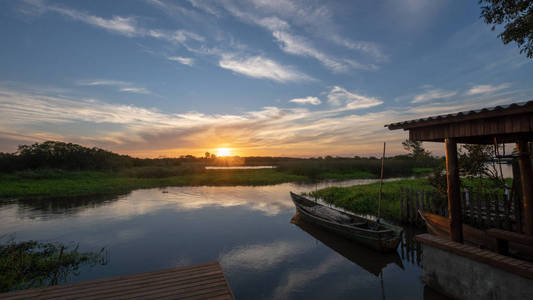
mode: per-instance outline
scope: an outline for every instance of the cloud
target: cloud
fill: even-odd
[[[455,91],[449,91],[438,89],[432,89],[420,94],[416,95],[411,102],[412,103],[422,103],[430,101],[430,100],[447,98],[455,96],[458,93]]]
[[[493,93],[500,90],[508,88],[511,85],[508,83],[503,83],[503,84],[495,86],[491,85],[476,85],[474,86],[466,92],[466,95],[475,95],[482,94]]]
[[[221,60],[219,62],[220,67],[255,78],[261,78],[268,79],[283,83],[290,82],[305,81],[312,80],[312,78],[304,74],[299,72],[292,67],[288,66],[284,66],[272,60],[262,56],[242,57],[237,57],[233,55],[226,55],[228,54],[222,56]]]
[[[321,104],[321,100],[319,98],[315,97],[307,96],[309,97],[301,98],[295,98],[289,101],[290,102],[300,104],[306,104],[317,105]]]
[[[263,271],[274,268],[285,261],[290,257],[303,254],[308,249],[305,244],[292,241],[277,241],[269,244],[264,244],[246,245],[246,246],[234,249],[227,253],[223,253],[219,259],[224,268],[232,269],[257,270]]]
[[[280,48],[284,51],[293,55],[306,56],[314,58],[321,62],[325,66],[329,69],[335,72],[345,72],[349,70],[348,65],[338,61],[335,59],[316,49],[312,46],[302,37],[293,35],[283,31],[276,31],[272,34],[280,44]]]
[[[136,25],[136,20],[132,17],[128,17],[114,16],[110,19],[106,19],[96,16],[91,15],[71,9],[64,8],[56,6],[46,6],[47,10],[52,11],[79,21],[108,30],[114,32],[128,36],[132,36],[137,35],[140,33]]]
[[[56,5],[47,5],[40,1],[29,1],[26,10],[32,12],[28,8],[38,9],[41,13],[50,12],[54,12],[72,19],[104,29],[112,32],[130,37],[151,37],[185,45],[186,42],[190,40],[195,41],[204,41],[204,37],[196,33],[181,29],[172,31],[155,29],[148,29],[139,25],[135,17],[114,16],[108,19],[93,15],[80,11]],[[157,4],[162,2],[156,1]]]
[[[194,65],[194,59],[192,58],[181,57],[177,56],[179,57],[168,57],[169,60],[176,61],[180,63],[185,65],[190,66]]]
[[[76,83],[81,86],[108,86],[117,87],[119,91],[124,92],[140,94],[151,94],[151,91],[145,88],[141,87],[137,87],[132,83],[123,81],[111,80],[81,80]]]
[[[176,113],[168,113],[136,106],[104,102],[96,99],[83,99],[64,96],[60,97],[40,94],[36,91],[28,92],[0,88],[0,132],[9,132],[11,136],[24,136],[26,140],[41,141],[44,134],[55,139],[68,141],[90,146],[96,146],[122,153],[146,157],[156,157],[160,155],[173,156],[184,154],[203,154],[207,150],[224,144],[240,150],[242,155],[316,155],[320,153],[352,155],[356,150],[360,156],[366,153],[375,155],[379,152],[378,145],[388,133],[382,126],[393,119],[397,119],[398,112],[388,111],[358,114],[353,113],[362,106],[352,104],[338,108],[312,111],[302,108],[267,107],[235,114],[204,114],[196,112]],[[0,138],[0,149],[13,149],[12,145]],[[356,149],[352,148],[354,144],[358,145]],[[356,127],[358,134],[353,134]]]
[[[316,18],[321,19],[328,14],[327,22],[331,22],[327,8],[323,6],[316,8],[305,7],[293,2],[281,1],[282,2],[258,1],[254,1],[252,5],[237,5],[231,1],[229,2],[216,3],[219,5],[209,6],[212,9],[221,7],[235,17],[250,24],[256,25],[270,31],[275,40],[279,45],[280,49],[289,54],[314,58],[330,70],[337,73],[346,72],[352,69],[375,70],[376,66],[372,64],[365,64],[357,62],[353,59],[335,57],[317,49],[309,40],[301,35],[294,34],[290,24],[286,19],[290,19],[298,25],[305,27],[313,23],[310,19]],[[337,33],[329,32],[323,36],[328,40],[334,41],[335,43],[353,50],[358,50],[377,55],[382,61],[385,56],[381,54],[377,46],[368,42],[355,42],[344,39]],[[205,3],[201,6],[205,11],[206,6]]]
[[[329,92],[327,96],[328,102],[333,105],[340,106],[338,105],[344,104],[346,108],[351,109],[357,109],[368,108],[382,104],[384,102],[374,97],[368,97],[360,95],[350,92],[345,89],[338,86],[334,86]]]

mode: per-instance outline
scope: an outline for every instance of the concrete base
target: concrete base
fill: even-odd
[[[451,297],[460,299],[533,299],[533,280],[501,269],[485,263],[477,261],[467,257],[426,244],[423,244],[423,258],[424,280],[427,285],[440,292]]]

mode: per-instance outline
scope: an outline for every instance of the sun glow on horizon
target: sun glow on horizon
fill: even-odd
[[[230,148],[219,148],[217,149],[217,153],[216,155],[220,157],[225,156],[231,156],[232,154],[232,149]]]

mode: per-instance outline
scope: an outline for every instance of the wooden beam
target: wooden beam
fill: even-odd
[[[446,162],[447,188],[448,204],[448,208],[450,223],[450,237],[452,241],[463,243],[462,217],[461,214],[460,189],[459,172],[457,152],[457,144],[455,138],[445,138]]]
[[[525,215],[525,233],[529,235],[533,235],[533,173],[531,163],[531,159],[527,140],[519,140],[517,144],[517,149],[519,157],[519,162],[522,191],[522,195],[524,211]]]

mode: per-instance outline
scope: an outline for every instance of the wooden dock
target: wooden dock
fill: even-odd
[[[18,291],[0,294],[0,299],[130,299],[134,298],[141,299],[233,299],[233,295],[222,270],[218,262],[210,262],[191,266],[181,267],[137,274],[66,284],[55,286]]]

